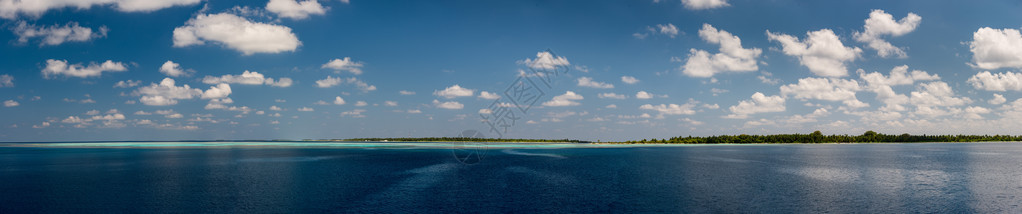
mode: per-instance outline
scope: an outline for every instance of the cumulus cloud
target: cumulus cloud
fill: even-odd
[[[725,72],[748,72],[758,70],[757,59],[761,55],[762,50],[755,48],[747,49],[743,48],[739,37],[733,35],[726,31],[719,30],[708,24],[704,24],[702,29],[699,32],[700,37],[705,41],[712,44],[720,44],[719,53],[711,54],[705,50],[691,49],[686,63],[680,68],[684,74],[693,77],[711,77],[715,74]]]
[[[579,95],[572,91],[566,91],[566,93],[561,95],[556,96],[549,101],[542,103],[543,106],[549,106],[553,107],[564,106],[576,106],[581,104],[575,100],[581,100],[585,98],[583,96]]]
[[[433,104],[438,108],[445,109],[453,109],[451,110],[463,109],[464,105],[458,102],[454,101],[441,102],[438,100],[433,100]]]
[[[5,101],[4,102],[4,106],[7,107],[15,107],[20,105],[20,103],[16,101],[12,100],[7,100]]]
[[[1004,103],[1006,102],[1006,98],[1002,95],[998,94],[993,94],[993,98],[988,101],[988,103],[995,105],[999,105]]]
[[[95,31],[91,28],[79,26],[78,22],[70,22],[64,25],[39,26],[28,24],[24,21],[20,21],[18,25],[12,28],[13,33],[18,36],[17,42],[21,44],[27,44],[31,39],[40,38],[39,45],[44,46],[48,45],[53,46],[62,44],[66,42],[83,42],[98,38],[106,37],[109,30],[104,25]]]
[[[865,20],[864,31],[855,33],[853,37],[857,41],[867,43],[868,47],[876,50],[878,55],[885,58],[890,57],[896,57],[903,58],[908,56],[902,48],[897,47],[886,41],[880,37],[887,36],[896,37],[904,35],[913,31],[920,23],[922,18],[914,13],[908,13],[908,15],[897,21],[889,14],[882,10],[876,9],[869,14],[869,18]]]
[[[363,63],[354,61],[349,57],[345,57],[341,59],[334,59],[329,61],[321,66],[321,68],[328,68],[332,69],[337,73],[343,71],[347,71],[353,73],[351,74],[359,75],[364,72],[360,69],[363,67]]]
[[[402,90],[398,92],[400,93],[398,94],[403,95],[414,95],[417,93],[413,91]]]
[[[501,97],[495,93],[493,93],[486,91],[481,91],[479,96],[478,97],[482,99],[493,100],[498,99]]]
[[[807,33],[807,38],[801,41],[797,38],[793,36],[785,34],[777,34],[767,31],[768,40],[780,42],[783,48],[783,53],[787,55],[797,57],[802,65],[806,66],[810,71],[816,75],[826,77],[837,77],[846,76],[848,72],[845,63],[853,61],[858,58],[862,50],[857,47],[845,47],[836,34],[831,29],[823,29],[816,31],[811,31]]]
[[[602,82],[593,81],[592,78],[588,77],[581,77],[577,79],[578,85],[578,86],[594,88],[600,88],[605,89],[614,88],[613,84]]]
[[[821,78],[809,78],[800,79],[797,84],[793,84],[785,85],[780,87],[781,95],[786,96],[792,96],[795,98],[803,100],[813,99],[831,101],[839,101],[851,108],[857,108],[870,106],[866,103],[862,102],[856,98],[856,92],[863,89],[856,80],[852,80]]]
[[[939,76],[935,74],[930,74],[925,71],[918,70],[908,71],[908,65],[903,65],[893,68],[888,76],[885,76],[879,72],[867,73],[861,70],[857,71],[862,79],[868,84],[872,86],[883,86],[906,85],[910,85],[917,81],[940,80]]]
[[[691,115],[697,112],[693,109],[696,105],[693,103],[687,103],[682,105],[674,104],[663,104],[657,105],[645,104],[640,106],[639,109],[644,110],[653,110],[658,112],[662,114],[673,115]]]
[[[335,100],[334,98],[333,104],[338,105],[342,105],[346,104],[345,100],[342,98],[338,96],[336,98],[335,96]]]
[[[971,102],[971,99],[962,97],[955,97],[955,94],[950,86],[944,82],[937,81],[933,82],[919,84],[916,91],[911,92],[910,100],[912,104],[919,106],[957,106],[966,104]]]
[[[627,96],[623,94],[609,93],[600,93],[599,95],[598,93],[598,98],[617,99],[626,99],[627,97]]]
[[[462,97],[473,96],[475,90],[473,89],[462,88],[461,86],[457,85],[453,85],[443,90],[439,90],[434,92],[434,95],[450,99],[458,97]]]
[[[220,83],[203,92],[201,96],[202,99],[220,99],[225,98],[230,95],[232,91],[229,84],[224,83]]]
[[[973,54],[973,66],[983,69],[1014,68],[1022,68],[1022,35],[1018,29],[993,29],[988,27],[984,27],[977,30],[973,35],[973,40],[970,44],[970,50]]]
[[[158,1],[136,0],[78,0],[74,1],[52,0],[33,0],[29,1],[17,0],[0,0],[0,17],[8,19],[15,19],[20,15],[35,17],[39,17],[45,12],[51,9],[59,9],[67,7],[73,7],[77,9],[88,9],[93,6],[106,5],[113,5],[118,11],[127,12],[148,12],[176,6],[192,5],[201,1],[199,0],[164,0]]]
[[[168,60],[160,67],[159,72],[171,77],[174,77],[189,76],[194,73],[195,73],[195,71],[191,69],[182,69],[180,65],[180,64],[172,62],[173,61]]]
[[[298,108],[297,111],[304,112],[313,112],[314,110],[313,108],[305,107],[300,107],[302,108]]]
[[[139,80],[126,80],[124,81],[119,81],[112,87],[117,88],[128,88],[137,86],[141,84],[143,82]]]
[[[246,70],[240,75],[224,75],[219,77],[207,76],[203,78],[203,83],[208,84],[228,83],[233,84],[256,85],[268,85],[276,87],[290,87],[294,83],[292,79],[285,77],[279,78],[279,80],[275,80],[272,78],[266,78],[262,73],[248,71]]]
[[[185,25],[173,30],[173,47],[186,47],[194,45],[203,45],[207,42],[213,42],[238,51],[245,55],[249,55],[257,53],[276,53],[294,51],[301,43],[290,27],[265,23],[253,22],[242,17],[227,13],[201,14],[187,21]]]
[[[294,0],[270,0],[266,6],[266,10],[276,14],[280,17],[298,20],[305,19],[310,15],[324,15],[327,9],[315,0],[298,1]]]
[[[670,23],[665,24],[658,24],[654,27],[655,26],[647,26],[648,33],[634,33],[633,36],[639,39],[644,39],[651,34],[657,34],[666,35],[671,38],[675,38],[680,32],[678,28],[674,25]]]
[[[725,0],[682,0],[682,4],[683,4],[685,8],[692,10],[701,10],[718,8],[725,7],[731,5]]]
[[[627,84],[635,84],[639,82],[639,80],[634,77],[630,76],[622,76],[621,79],[621,81]]]
[[[354,77],[350,77],[345,79],[343,78],[329,76],[325,79],[315,81],[317,87],[322,88],[327,88],[335,86],[343,83],[348,84],[354,85],[358,89],[365,92],[376,90],[376,87],[358,79]]]
[[[654,95],[645,91],[641,91],[637,92],[636,95],[635,95],[637,99],[651,99],[653,96]]]
[[[552,70],[558,67],[565,67],[570,65],[570,62],[564,57],[560,56],[556,56],[549,52],[543,51],[545,52],[538,52],[535,59],[527,59],[518,61],[519,64],[523,64],[533,69]]]
[[[1022,73],[1007,72],[1001,73],[992,73],[988,71],[984,71],[978,73],[967,80],[974,88],[989,91],[1022,91]]]
[[[13,83],[14,78],[10,75],[6,74],[2,74],[4,75],[0,75],[0,88],[5,87],[14,87],[14,81]]]
[[[226,97],[232,92],[228,84],[220,84],[213,86],[205,92],[201,89],[193,88],[186,84],[180,86],[176,86],[176,81],[170,78],[164,78],[159,84],[153,83],[148,86],[138,88],[133,94],[142,96],[139,101],[146,105],[159,106],[174,105],[178,103],[178,100],[187,99],[192,99],[195,97],[200,97],[204,99],[217,99]]]
[[[44,77],[48,79],[53,78],[56,76],[66,76],[83,78],[90,77],[96,77],[101,76],[102,72],[122,72],[127,70],[123,63],[109,60],[99,64],[92,62],[87,66],[83,66],[81,63],[77,64],[69,64],[67,60],[62,60],[48,59],[46,67],[41,71]]]
[[[782,112],[786,110],[785,99],[780,96],[766,96],[759,92],[757,92],[751,96],[751,100],[746,100],[740,101],[738,105],[728,107],[732,114],[725,116],[728,118],[736,118],[740,119],[745,118],[749,115],[758,113],[777,112]]]

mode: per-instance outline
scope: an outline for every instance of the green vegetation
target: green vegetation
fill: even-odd
[[[510,142],[549,143],[555,142],[582,143],[588,143],[584,141],[565,139],[513,139],[491,138],[478,138],[456,137],[423,137],[421,138],[361,138],[341,139],[319,140],[307,140],[310,141],[389,141],[412,142]]]
[[[884,143],[888,142],[897,143],[924,142],[974,142],[997,141],[1022,141],[1022,135],[1018,136],[1004,135],[912,135],[908,134],[894,135],[881,134],[873,131],[868,131],[861,135],[856,136],[846,135],[823,135],[820,131],[816,131],[810,134],[787,134],[765,135],[726,135],[703,137],[675,137],[668,139],[645,139],[638,141],[612,142],[610,143],[627,144],[763,144],[786,143]]]

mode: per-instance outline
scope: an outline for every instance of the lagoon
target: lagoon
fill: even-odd
[[[470,143],[334,142],[90,142],[86,143],[0,143],[0,213],[47,212],[243,212],[255,213],[308,212],[645,212],[772,212],[952,212],[1022,212],[1022,143],[924,143],[902,144],[654,145]],[[475,154],[482,158],[464,164],[463,154]]]

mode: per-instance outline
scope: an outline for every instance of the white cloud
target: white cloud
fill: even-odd
[[[294,83],[292,79],[285,77],[279,78],[279,80],[275,80],[272,78],[267,78],[262,74],[257,72],[253,72],[245,70],[241,75],[224,75],[220,77],[208,76],[204,77],[202,81],[206,84],[211,84],[226,83],[233,84],[256,85],[268,85],[276,87],[290,87]]]
[[[971,102],[970,98],[955,97],[955,94],[948,84],[944,82],[937,81],[935,82],[925,83],[919,84],[916,91],[910,92],[910,102],[915,105],[920,106],[957,106],[966,104]]]
[[[627,84],[635,84],[639,82],[639,80],[634,77],[630,76],[622,76],[621,79],[621,81]]]
[[[225,98],[231,94],[232,92],[230,85],[225,83],[220,83],[219,85],[213,86],[209,89],[203,92],[201,96],[202,99],[221,99]]]
[[[335,100],[334,98],[333,104],[338,105],[342,105],[346,104],[345,100],[342,98],[338,96],[336,98],[335,96]]]
[[[341,79],[342,78],[329,76],[325,79],[315,81],[317,87],[322,88],[327,88],[332,87],[338,85],[342,82]]]
[[[422,111],[417,109],[413,109],[411,110],[407,110],[406,113],[413,114],[418,114],[422,113]]]
[[[351,57],[345,57],[342,59],[335,59],[328,61],[328,63],[322,65],[321,68],[328,68],[333,69],[336,73],[340,73],[342,71],[346,71],[350,72],[355,75],[359,75],[364,72],[360,69],[363,67],[363,63],[354,61],[349,58]]]
[[[478,97],[482,99],[493,100],[498,99],[501,97],[495,93],[493,93],[486,91],[481,91],[479,96]]]
[[[449,99],[460,97],[473,96],[475,90],[473,89],[462,88],[461,86],[457,85],[453,85],[443,90],[435,91],[433,94],[437,96],[443,97]]]
[[[696,105],[693,103],[687,103],[682,105],[674,104],[663,104],[657,105],[645,104],[640,106],[639,109],[644,110],[653,110],[658,112],[662,114],[673,115],[680,115],[682,114],[687,115],[691,115],[697,113],[693,109]]]
[[[604,107],[610,109],[615,109],[617,108],[616,104],[611,104]]]
[[[325,79],[315,81],[317,87],[323,88],[327,88],[335,86],[343,83],[355,85],[357,89],[362,90],[360,91],[366,92],[376,90],[376,88],[374,85],[370,85],[354,77],[350,77],[345,79],[338,77],[329,76]]]
[[[417,93],[413,91],[400,90],[402,91],[399,91],[399,94],[402,95],[414,95]]]
[[[20,103],[16,101],[12,100],[7,100],[5,101],[4,102],[4,106],[7,107],[15,107],[20,105]]]
[[[995,105],[999,105],[1004,103],[1006,102],[1006,98],[1002,95],[998,94],[993,94],[993,98],[988,101],[988,103]]]
[[[308,0],[299,2],[295,0],[270,0],[266,6],[266,10],[276,14],[281,17],[299,20],[307,18],[310,15],[324,15],[327,9],[324,7],[315,0]]]
[[[367,102],[363,101],[357,101],[354,105],[359,107],[363,106],[367,106],[368,104]]]
[[[312,108],[306,107],[303,107],[296,109],[301,112],[312,112],[315,110]]]
[[[609,93],[602,93],[598,94],[599,99],[600,98],[617,99],[626,99],[627,97],[627,96],[623,94]]]
[[[101,76],[102,72],[122,72],[127,70],[123,63],[119,62],[115,62],[108,60],[100,64],[92,62],[87,66],[83,66],[81,63],[77,64],[70,64],[65,60],[48,59],[46,67],[41,71],[44,77],[48,79],[59,75],[83,78],[90,77],[96,77]]]
[[[984,27],[977,30],[973,35],[973,41],[969,43],[971,52],[973,53],[973,60],[974,66],[983,69],[1014,68],[1022,68],[1022,35],[1018,29],[993,29],[988,27]]]
[[[572,91],[566,91],[566,93],[561,95],[556,96],[549,101],[543,103],[542,106],[550,106],[554,107],[559,106],[576,106],[581,104],[575,100],[581,100],[585,98],[583,96],[579,95]]]
[[[437,100],[434,100],[433,103],[437,108],[446,109],[451,109],[455,110],[464,108],[464,105],[458,102],[454,101],[441,102]]]
[[[866,83],[871,86],[885,86],[906,85],[910,85],[917,81],[921,81],[940,80],[939,76],[935,74],[928,74],[927,72],[919,70],[914,70],[909,74],[907,65],[903,65],[893,68],[888,76],[885,76],[878,72],[866,73],[860,69],[857,72]]]
[[[651,99],[653,96],[654,95],[645,91],[641,91],[637,92],[636,95],[635,95],[637,99]]]
[[[269,110],[274,111],[283,111],[283,109],[279,107],[274,105],[275,106],[271,106],[269,109]]]
[[[241,52],[245,55],[250,55],[256,53],[277,53],[297,50],[301,43],[289,27],[265,23],[253,22],[229,13],[222,13],[218,14],[201,14],[187,21],[186,25],[173,29],[173,47],[183,47],[206,44],[206,42],[213,42]]]
[[[596,88],[600,88],[605,89],[614,88],[613,84],[602,82],[593,81],[592,78],[588,77],[581,77],[577,79],[578,85],[578,86]]]
[[[128,88],[137,86],[141,84],[143,82],[140,80],[127,80],[125,81],[119,81],[112,87],[119,88]]]
[[[396,106],[399,104],[395,101],[384,101],[384,105],[387,106],[394,107],[392,106]]]
[[[0,88],[5,87],[14,87],[14,83],[13,82],[14,78],[10,75],[6,74],[2,74],[4,75],[0,75]]]
[[[552,70],[558,67],[565,67],[571,64],[569,62],[565,57],[559,56],[554,56],[552,53],[543,51],[545,52],[538,52],[535,59],[526,59],[518,62],[521,64],[524,64],[529,67],[535,69]]]
[[[147,112],[143,111],[139,110],[141,111],[137,111],[133,114],[136,115],[152,115],[152,113],[151,112]]]
[[[807,32],[807,38],[802,41],[793,36],[785,34],[776,34],[766,31],[769,40],[780,42],[783,47],[783,53],[787,55],[797,57],[802,65],[806,66],[810,71],[816,75],[826,77],[837,77],[846,76],[848,72],[845,63],[853,61],[858,58],[862,50],[857,47],[845,47],[836,34],[831,29],[824,29],[820,30]]]
[[[361,113],[363,113],[367,111],[364,109],[355,109],[351,111],[342,112],[340,115],[341,117],[348,116],[355,118],[362,118],[367,117]]]
[[[802,100],[813,99],[831,101],[841,101],[850,108],[855,108],[865,107],[869,105],[860,101],[856,97],[856,92],[862,90],[862,88],[857,81],[853,80],[818,78],[809,77],[800,79],[797,84],[792,84],[781,86],[780,91],[782,96],[791,96]]]
[[[166,118],[174,119],[183,118],[183,115],[179,113],[172,113],[174,114],[170,114],[163,116]]]
[[[1022,91],[1022,73],[1007,72],[994,74],[988,71],[983,71],[971,77],[966,81],[975,87],[973,88],[989,91]]]
[[[127,12],[148,12],[176,6],[192,5],[201,1],[199,0],[164,0],[160,1],[142,0],[77,0],[73,1],[53,0],[32,0],[28,1],[18,0],[0,0],[0,17],[8,19],[15,19],[20,15],[35,17],[39,17],[45,12],[51,9],[59,9],[67,7],[73,7],[77,9],[88,9],[95,5],[113,5],[118,11]]]
[[[83,42],[98,38],[102,38],[107,36],[108,29],[104,26],[100,27],[98,31],[94,32],[93,28],[82,27],[76,22],[70,22],[64,25],[39,26],[27,24],[25,21],[20,21],[18,25],[11,29],[14,34],[18,36],[17,42],[21,44],[26,44],[31,39],[41,37],[40,46],[53,45],[59,45],[66,42]]]
[[[914,13],[910,13],[898,21],[894,20],[893,16],[879,9],[875,9],[870,13],[869,18],[865,20],[864,31],[855,33],[854,37],[856,41],[867,43],[869,48],[876,50],[878,55],[885,58],[892,56],[902,58],[907,57],[906,53],[900,48],[895,46],[880,37],[888,35],[892,37],[896,37],[904,35],[915,30],[920,23],[922,18]]]
[[[684,7],[691,10],[698,10],[711,9],[725,7],[731,5],[725,0],[682,0]]]
[[[705,41],[712,44],[720,44],[719,53],[711,54],[705,50],[691,49],[686,63],[680,68],[684,74],[693,77],[711,77],[715,74],[725,72],[748,72],[758,70],[757,59],[761,55],[762,50],[755,48],[747,49],[743,48],[739,37],[733,35],[727,31],[719,30],[708,24],[704,24],[702,29],[699,32],[700,37]]]
[[[204,92],[200,89],[192,88],[188,85],[176,86],[175,80],[168,78],[164,78],[159,84],[153,83],[148,86],[140,87],[133,93],[142,96],[139,101],[146,105],[161,106],[178,104],[178,100],[185,99],[191,99],[195,97],[201,97],[204,99],[215,99],[225,97],[231,93],[229,85],[225,84],[220,84],[212,87],[208,90]]]
[[[195,73],[195,71],[190,69],[182,69],[180,65],[180,64],[172,62],[173,61],[168,60],[160,67],[159,72],[160,72],[168,76],[173,77],[189,76],[194,73]]]
[[[633,36],[639,39],[644,39],[651,34],[660,34],[669,36],[671,38],[675,38],[680,32],[678,28],[674,25],[670,23],[665,24],[658,24],[654,27],[655,26],[648,26],[646,27],[649,33],[634,33]]]
[[[729,110],[733,113],[725,117],[730,118],[747,118],[747,116],[751,114],[773,112],[782,112],[786,110],[785,99],[780,96],[766,96],[759,92],[757,92],[751,96],[752,100],[746,100],[740,101],[738,105],[729,107]]]

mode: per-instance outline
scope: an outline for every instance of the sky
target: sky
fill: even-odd
[[[892,134],[1022,134],[1022,50],[1022,1],[812,1],[780,0],[539,1],[404,1],[318,0],[220,1],[186,0],[142,1],[129,0],[37,1],[0,0],[0,81],[0,142],[52,141],[333,139],[367,137],[453,137],[474,129],[485,137],[569,139],[604,141],[737,134],[809,133],[818,129],[825,134],[860,134],[868,130]]]

